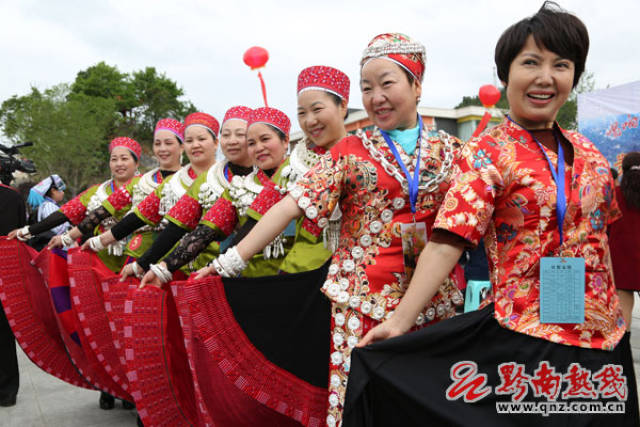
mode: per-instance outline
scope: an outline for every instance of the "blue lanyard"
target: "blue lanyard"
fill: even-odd
[[[553,165],[542,144],[530,132],[507,115],[506,117],[512,122],[523,128],[537,144],[540,148],[548,163],[553,178],[556,184],[557,190],[557,194],[556,203],[558,227],[560,238],[560,243],[563,244],[563,224],[567,208],[567,204],[565,192],[565,166],[564,151],[561,143],[554,130],[554,136],[558,146],[558,153],[557,170]]]
[[[422,137],[423,124],[421,116],[418,114],[419,129],[417,143],[418,145],[417,150],[418,154],[417,155],[416,164],[413,177],[410,174],[401,158],[397,149],[387,132],[381,130],[381,134],[402,170],[407,180],[409,190],[411,213],[416,214],[416,207],[418,191],[419,187],[420,167],[421,135]]]
[[[115,192],[114,184],[114,180],[111,180],[110,185],[112,194],[114,192]]]
[[[230,182],[230,170],[229,163],[227,163],[224,168],[223,171],[223,175],[225,176],[226,180]]]

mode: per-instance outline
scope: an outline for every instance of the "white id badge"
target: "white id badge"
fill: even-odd
[[[585,315],[585,258],[543,257],[540,264],[540,323],[583,323]]]

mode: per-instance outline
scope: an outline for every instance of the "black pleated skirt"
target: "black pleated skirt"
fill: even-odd
[[[493,304],[481,310],[465,314],[409,334],[356,350],[352,354],[343,426],[607,426],[640,426],[635,375],[628,332],[613,351],[607,351],[562,345],[509,330],[500,326],[493,316]],[[584,373],[587,368],[591,372],[581,384],[592,387],[595,397],[570,397],[562,394],[572,389],[586,391],[577,381],[572,382],[569,377],[578,378],[574,373]],[[506,383],[518,369],[534,381],[515,382],[511,388]],[[516,371],[507,371],[512,366]]]

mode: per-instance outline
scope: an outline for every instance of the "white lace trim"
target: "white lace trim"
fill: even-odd
[[[189,176],[190,164],[188,164],[180,169],[179,171],[172,175],[163,187],[161,194],[158,212],[160,216],[164,217],[168,212],[178,201],[186,193],[188,188],[192,185],[194,180]],[[161,224],[166,225],[167,221],[163,218]]]
[[[199,190],[198,199],[199,202],[202,206],[204,211],[208,210],[218,199],[229,186],[224,173],[225,166],[228,164],[228,160],[223,162],[218,162],[211,167],[207,172],[206,181],[201,186]]]

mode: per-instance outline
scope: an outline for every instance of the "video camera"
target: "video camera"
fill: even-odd
[[[6,146],[0,143],[0,179],[4,185],[9,185],[13,178],[13,172],[20,171],[27,173],[36,173],[36,168],[32,161],[27,159],[23,160],[15,156],[19,153],[19,148],[27,147],[33,145],[33,142],[26,142],[24,143],[11,146]]]

